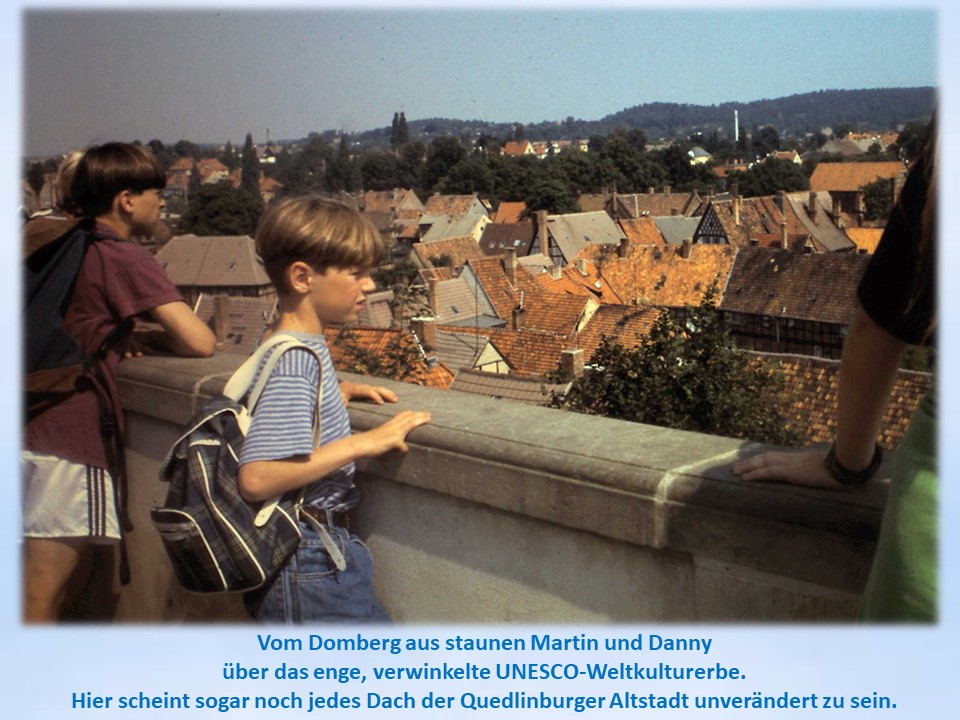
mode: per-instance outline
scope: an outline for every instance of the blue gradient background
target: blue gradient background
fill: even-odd
[[[206,717],[277,718],[301,716],[306,712],[231,711],[71,711],[70,694],[84,690],[105,695],[145,693],[248,695],[334,690],[351,693],[351,686],[273,681],[227,682],[220,675],[224,661],[273,666],[282,659],[306,666],[417,662],[414,655],[385,656],[378,653],[345,655],[325,661],[325,655],[306,652],[283,657],[258,652],[256,634],[266,628],[161,627],[25,628],[19,624],[19,467],[18,299],[16,275],[18,229],[11,218],[0,251],[3,255],[0,311],[10,353],[3,361],[6,392],[0,394],[3,474],[8,480],[0,543],[5,592],[0,593],[0,615],[3,625],[0,647],[0,716],[36,720],[80,718],[181,718]],[[846,695],[887,695],[897,703],[897,709],[870,711],[615,711],[584,714],[580,717],[626,716],[668,718],[895,718],[932,720],[957,717],[960,657],[957,648],[957,470],[960,447],[955,400],[959,390],[951,361],[957,356],[956,289],[950,282],[959,265],[951,202],[943,202],[940,265],[942,281],[940,367],[948,370],[940,377],[942,512],[942,620],[937,627],[922,629],[810,626],[679,626],[556,628],[557,635],[571,635],[582,630],[595,637],[633,635],[639,632],[714,639],[709,661],[743,668],[749,679],[735,683],[716,683],[715,691]],[[20,93],[18,8],[6,4],[0,14],[3,96],[8,99],[0,108],[6,180],[0,186],[8,192],[7,217],[12,218],[19,181]],[[941,191],[946,200],[958,196],[958,130],[960,123],[956,98],[959,37],[958,11],[945,5],[939,7],[943,145]],[[394,629],[398,635],[442,637],[450,635],[530,637],[531,627],[476,627]],[[704,682],[627,687],[642,692],[705,694],[715,687]],[[421,710],[392,712],[359,710],[332,714],[349,718],[429,717],[431,712]],[[608,693],[615,686],[561,683],[542,685],[546,692]],[[550,711],[473,713],[474,717],[574,718],[575,714]],[[643,655],[645,659],[700,664],[695,655]],[[285,635],[306,638],[311,632],[333,637],[323,628],[300,628]],[[471,717],[468,711],[431,711],[438,718]],[[484,664],[518,659],[480,655],[471,659]],[[490,684],[474,688],[494,695],[512,688]],[[419,660],[465,662],[468,658],[443,657],[435,653]],[[455,695],[468,688],[434,687],[439,693]],[[851,43],[870,42],[851,27]],[[703,33],[705,46],[709,46],[709,28],[690,28]],[[520,688],[533,693],[541,687],[530,684]]]

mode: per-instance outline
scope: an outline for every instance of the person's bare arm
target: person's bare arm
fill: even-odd
[[[149,313],[150,317],[164,328],[162,336],[151,338],[151,342],[158,341],[166,348],[175,354],[187,357],[208,357],[214,355],[216,341],[214,333],[190,308],[185,302],[175,301],[154,307]]]
[[[861,471],[870,464],[888,400],[897,376],[899,365],[907,346],[878,326],[862,308],[858,307],[847,334],[843,349],[840,367],[835,452],[839,464],[851,471]],[[734,463],[731,468],[735,474],[748,481],[780,481],[793,484],[838,489],[845,487],[834,480],[822,466],[829,447],[815,446],[796,451],[769,452]]]

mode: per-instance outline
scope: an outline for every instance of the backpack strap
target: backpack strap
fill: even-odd
[[[301,348],[313,353],[320,365],[320,359],[311,347],[291,336],[278,332],[263,342],[257,349],[237,370],[226,383],[222,394],[243,405],[248,413],[252,413],[276,365],[287,350]],[[313,439],[314,446],[318,445],[321,434],[321,407],[323,394],[321,365],[321,376],[318,382],[316,403],[314,408]],[[261,526],[267,521],[285,494],[282,494],[263,502],[254,520],[255,526]],[[297,504],[298,516],[303,497],[304,489],[300,490]],[[263,361],[263,369],[259,367]]]

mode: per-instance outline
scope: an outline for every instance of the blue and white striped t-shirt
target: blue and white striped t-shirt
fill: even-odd
[[[254,461],[287,459],[311,454],[313,450],[313,423],[317,383],[322,378],[323,392],[321,408],[321,445],[349,436],[351,432],[348,414],[339,390],[339,382],[323,335],[284,332],[314,349],[321,361],[319,367],[315,355],[302,348],[293,348],[282,355],[274,369],[255,408],[252,421],[241,450],[240,464]],[[304,503],[337,512],[349,510],[359,502],[359,492],[354,483],[355,466],[352,462],[307,486]]]

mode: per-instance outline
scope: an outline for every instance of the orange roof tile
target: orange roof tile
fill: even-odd
[[[879,179],[894,179],[905,175],[906,167],[901,161],[890,162],[851,162],[829,163],[822,162],[817,165],[810,179],[810,189],[814,191],[855,192],[865,185],[872,183]]]
[[[336,370],[347,372],[365,372],[365,364],[352,352],[351,347],[359,348],[361,353],[368,353],[389,364],[390,358],[399,351],[406,353],[412,350],[412,354],[421,359],[401,380],[405,382],[443,389],[447,389],[453,380],[454,374],[441,363],[428,363],[421,350],[415,336],[409,330],[351,327],[339,327],[330,326],[323,329]]]
[[[839,361],[804,356],[786,355],[756,354],[757,358],[778,368],[783,374],[785,382],[784,412],[788,427],[798,432],[807,443],[829,442],[833,439],[836,425]],[[931,375],[924,373],[900,370],[884,414],[879,441],[884,448],[890,450],[898,445],[908,427],[910,418],[931,385]]]
[[[658,229],[655,222],[652,217],[641,217],[639,218],[628,218],[620,219],[618,222],[624,234],[630,242],[643,245],[663,245],[666,243],[665,239]]]
[[[883,232],[883,228],[848,227],[844,231],[856,245],[859,250],[871,253],[875,251]]]

